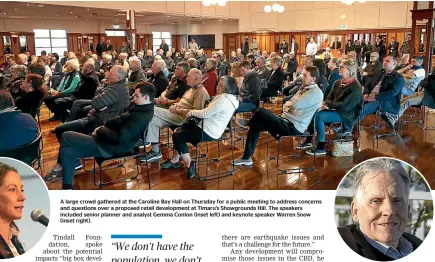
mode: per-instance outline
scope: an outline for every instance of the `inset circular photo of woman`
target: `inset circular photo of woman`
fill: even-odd
[[[45,232],[48,225],[50,214],[50,201],[47,187],[41,177],[33,168],[22,162],[11,158],[0,157],[0,259],[4,259],[13,258],[22,255],[36,245],[40,240]]]
[[[339,185],[335,201],[335,219],[339,233],[343,240],[354,252],[363,257],[376,261],[387,261],[396,260],[407,256],[416,251],[425,239],[429,232],[433,221],[433,202],[429,185],[421,173],[408,163],[393,158],[381,157],[371,159],[360,163],[348,172]]]

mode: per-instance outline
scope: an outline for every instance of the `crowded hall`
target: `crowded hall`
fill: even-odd
[[[334,190],[348,171],[362,161],[379,156],[394,157],[410,163],[423,173],[431,186],[435,187],[435,178],[430,160],[435,153],[435,86],[433,54],[434,50],[434,2],[420,1],[245,1],[206,0],[196,1],[119,2],[75,1],[2,2],[0,12],[0,156],[15,158],[33,166],[51,190],[179,190],[183,189],[264,190]]]

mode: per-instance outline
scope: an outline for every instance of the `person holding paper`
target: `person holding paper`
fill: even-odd
[[[355,224],[339,227],[338,230],[345,243],[356,253],[366,258],[378,261],[390,261],[402,258],[408,255],[418,248],[422,242],[419,238],[411,234],[405,232],[408,223],[410,203],[409,204],[410,180],[406,171],[398,160],[387,158],[376,158],[365,162],[359,166],[353,180],[353,200],[351,204],[351,210],[352,218]]]
[[[23,189],[23,185],[20,176],[15,168],[2,163],[0,163],[0,259],[5,259],[19,256],[25,253],[24,249],[18,238],[19,233],[20,233],[14,221],[22,218],[24,203],[26,199]]]

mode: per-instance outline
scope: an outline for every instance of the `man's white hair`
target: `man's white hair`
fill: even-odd
[[[161,71],[163,71],[166,66],[166,63],[162,60],[155,60],[154,63],[156,67],[157,68]]]
[[[409,198],[410,188],[410,180],[405,169],[402,166],[400,161],[388,158],[374,158],[366,161],[357,168],[356,173],[353,180],[353,186],[354,201],[358,203],[361,198],[361,192],[364,186],[362,182],[363,178],[367,175],[372,175],[376,174],[385,173],[389,174],[392,176],[398,176],[404,183],[406,189],[406,193]]]
[[[107,54],[103,54],[102,57],[104,59],[112,60],[112,56],[110,54],[106,53]]]

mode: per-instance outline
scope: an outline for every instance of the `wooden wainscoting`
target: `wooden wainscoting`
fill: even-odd
[[[278,52],[280,42],[285,39],[287,43],[291,43],[291,39],[293,36],[299,45],[299,49],[297,54],[299,59],[301,54],[305,54],[306,44],[309,40],[310,37],[314,37],[321,49],[326,37],[330,42],[331,38],[335,44],[335,50],[331,51],[337,53],[340,49],[344,49],[345,43],[348,39],[359,39],[364,38],[367,40],[374,38],[378,35],[382,35],[387,37],[386,45],[388,45],[391,37],[395,37],[398,42],[402,44],[407,34],[411,32],[411,28],[399,28],[395,29],[377,29],[353,30],[314,31],[292,32],[244,32],[223,34],[223,41],[224,51],[228,59],[231,52],[239,48],[241,48],[246,36],[248,36],[250,45],[254,37],[255,37],[259,45],[259,49],[269,52]],[[341,43],[341,48],[339,48],[339,42]]]
[[[108,37],[105,36],[105,34],[95,33],[86,34],[78,33],[67,33],[67,37],[68,51],[71,52],[78,54],[82,51],[88,51],[90,41],[93,43],[94,53],[96,52],[96,48],[99,41],[101,37],[104,37],[111,40],[113,46],[113,40]]]

